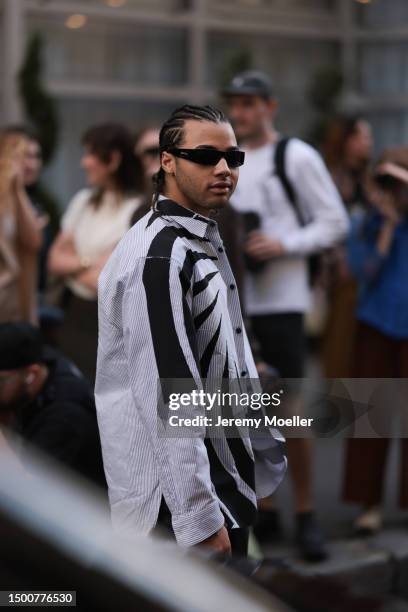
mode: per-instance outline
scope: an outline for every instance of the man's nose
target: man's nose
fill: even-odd
[[[225,175],[230,175],[231,171],[229,167],[225,158],[221,158],[217,165],[215,167],[214,171],[216,175],[220,174]]]

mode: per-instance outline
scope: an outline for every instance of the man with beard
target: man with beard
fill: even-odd
[[[116,528],[148,533],[159,523],[169,526],[180,546],[204,545],[224,554],[247,555],[248,527],[255,521],[257,496],[262,497],[264,467],[269,467],[265,485],[274,491],[284,476],[286,462],[282,447],[284,440],[276,430],[267,431],[269,450],[268,461],[259,446],[246,435],[226,439],[225,432],[208,432],[204,426],[171,437],[165,424],[170,392],[178,381],[187,382],[190,390],[199,389],[211,382],[238,380],[246,389],[257,374],[242,320],[237,288],[213,214],[226,207],[236,185],[245,156],[238,148],[232,127],[221,111],[209,106],[184,106],[175,110],[162,127],[160,134],[160,169],[156,177],[155,208],[136,223],[119,244],[106,265],[99,280],[99,339],[97,377],[95,390],[104,461],[109,488],[113,522]],[[185,417],[199,416],[204,410],[188,402],[181,407]]]
[[[250,319],[253,336],[258,342],[263,362],[276,369],[283,379],[301,379],[305,376],[306,354],[306,336],[304,326],[304,316],[311,306],[310,271],[316,276],[316,255],[342,241],[348,229],[348,219],[338,193],[319,154],[308,144],[297,138],[282,138],[274,127],[278,104],[273,84],[265,73],[250,70],[237,75],[222,92],[228,108],[228,114],[246,157],[239,184],[231,203],[244,217],[248,236],[243,244],[248,271],[245,280],[245,310]],[[303,557],[310,561],[319,561],[328,556],[323,535],[314,512],[312,475],[313,453],[311,438],[287,438],[288,460],[293,481],[296,519],[296,540]],[[262,541],[279,539],[282,535],[281,521],[272,499],[264,499],[261,504],[261,510],[255,532]],[[301,397],[285,405],[289,415],[302,413]]]
[[[23,462],[26,447],[32,445],[100,486],[106,487],[96,417],[93,394],[88,384],[74,365],[57,352],[43,345],[39,330],[28,323],[0,323],[0,424],[19,434],[23,441],[22,450]]]

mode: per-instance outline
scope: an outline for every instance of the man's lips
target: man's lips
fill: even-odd
[[[210,185],[209,189],[216,191],[222,191],[226,192],[232,190],[232,183],[231,183],[227,181],[221,181]]]

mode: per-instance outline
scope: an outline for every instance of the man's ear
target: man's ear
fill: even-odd
[[[170,153],[166,151],[165,150],[162,154],[161,159],[161,166],[166,174],[169,174],[174,175],[175,171],[175,160],[174,156]]]
[[[40,364],[33,364],[29,366],[28,366],[25,371],[25,382],[28,386],[32,384],[39,374],[41,368]]]
[[[275,98],[271,98],[267,100],[267,104],[268,110],[273,119],[276,115],[278,111],[279,105],[278,100]]]

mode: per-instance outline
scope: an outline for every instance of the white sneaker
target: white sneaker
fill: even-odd
[[[382,512],[379,506],[372,506],[364,509],[364,510],[357,518],[353,523],[353,527],[356,532],[361,535],[372,535],[378,532],[382,527]]]

